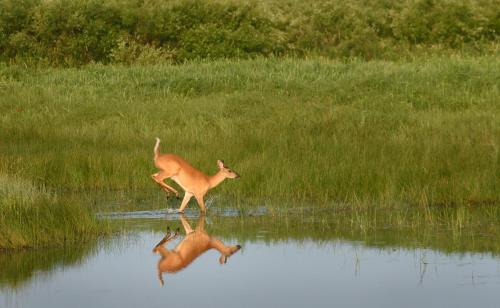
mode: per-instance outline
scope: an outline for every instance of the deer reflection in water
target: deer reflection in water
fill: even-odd
[[[191,264],[197,257],[211,249],[217,249],[221,254],[219,260],[220,264],[225,264],[228,258],[240,249],[241,245],[227,246],[218,239],[208,234],[205,230],[205,215],[200,215],[198,223],[195,230],[192,229],[184,214],[181,214],[180,219],[186,234],[186,235],[175,248],[170,250],[166,248],[166,244],[179,236],[179,228],[173,235],[168,228],[167,233],[165,237],[154,247],[153,252],[161,255],[161,259],[158,262],[158,278],[162,287],[164,284],[163,273],[175,273]]]

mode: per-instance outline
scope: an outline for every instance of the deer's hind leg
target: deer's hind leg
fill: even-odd
[[[204,213],[206,212],[206,208],[204,200],[204,195],[200,194],[195,194],[195,197],[202,213]]]
[[[169,174],[162,170],[162,171],[156,173],[151,175],[152,179],[160,185],[167,193],[167,194],[171,192],[175,194],[176,197],[179,197],[179,193],[177,190],[170,186],[164,183],[164,180],[173,176],[173,174]]]

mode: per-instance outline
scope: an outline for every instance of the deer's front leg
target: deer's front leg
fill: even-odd
[[[183,213],[184,209],[186,208],[189,201],[193,195],[193,194],[190,193],[186,191],[182,202],[180,207],[178,211],[181,213]]]

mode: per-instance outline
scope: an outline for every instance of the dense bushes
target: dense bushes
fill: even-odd
[[[55,0],[51,1],[35,0],[0,0],[0,61],[43,62],[53,65],[77,65],[91,62],[118,63],[181,61],[200,58],[246,58],[255,56],[284,55],[299,56],[317,54],[329,57],[398,58],[423,52],[461,52],[482,54],[496,52],[500,28],[500,14],[496,7],[495,0],[448,1],[414,0],[402,2],[386,0],[359,1],[325,0],[304,4],[299,1],[257,1],[251,4],[244,1],[202,1],[188,0],[168,1],[108,0],[103,2],[96,0]]]

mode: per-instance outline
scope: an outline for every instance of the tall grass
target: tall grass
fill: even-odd
[[[54,194],[25,180],[0,174],[0,249],[54,246],[60,246],[72,243],[80,243],[90,238],[94,238],[106,230],[105,222],[98,222],[89,209],[72,201],[68,202],[60,199]]]
[[[189,62],[183,65],[137,66],[128,67],[91,65],[80,69],[27,69],[16,66],[0,66],[0,171],[60,190],[142,190],[156,187],[148,176],[155,171],[152,162],[152,149],[156,135],[162,139],[161,151],[179,154],[206,173],[215,173],[217,159],[223,159],[242,176],[241,181],[226,181],[215,190],[234,201],[257,203],[273,200],[285,204],[307,201],[317,204],[358,204],[384,206],[447,204],[498,204],[500,193],[499,168],[500,124],[499,94],[500,65],[496,57],[456,58],[434,58],[406,63],[377,61],[367,62],[336,62],[322,59],[296,60],[259,59],[244,61]]]

